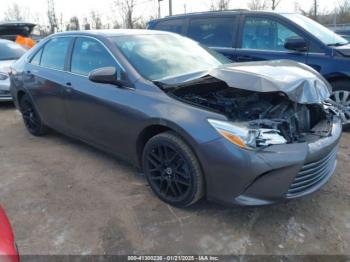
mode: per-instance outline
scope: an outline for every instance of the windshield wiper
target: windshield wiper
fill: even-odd
[[[328,44],[328,46],[335,46],[335,47],[339,46],[343,46],[349,44],[349,42],[343,43],[340,42],[336,43]]]
[[[20,57],[8,57],[4,58],[0,58],[0,61],[14,60],[16,60]]]

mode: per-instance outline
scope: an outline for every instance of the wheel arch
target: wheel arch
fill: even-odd
[[[170,131],[174,133],[186,142],[193,152],[199,161],[198,155],[195,149],[196,147],[196,141],[183,129],[176,124],[170,121],[161,119],[154,119],[149,124],[144,127],[137,137],[136,144],[136,151],[138,164],[142,169],[142,158],[143,150],[147,142],[153,137],[161,133],[165,132]],[[200,163],[201,169],[202,167]]]
[[[138,136],[137,138],[136,145],[136,149],[138,165],[142,168],[142,158],[143,150],[147,142],[154,136],[167,131],[174,131],[167,126],[158,124],[153,124],[144,128]]]
[[[33,101],[32,97],[29,91],[27,90],[26,90],[21,89],[17,91],[16,95],[15,104],[17,104],[17,107],[20,111],[20,102],[24,95],[28,95],[32,101]],[[46,126],[46,123],[42,117],[42,115],[40,111],[35,103],[33,103],[33,105],[35,109],[39,115],[42,120],[45,124]]]
[[[334,74],[336,75],[327,76],[326,79],[331,85],[334,89],[334,83],[339,82],[348,82],[349,84],[349,90],[347,91],[350,91],[350,76],[349,76],[345,74]]]

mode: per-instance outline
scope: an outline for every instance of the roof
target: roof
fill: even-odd
[[[6,39],[4,39],[0,38],[0,43],[7,43],[5,42],[9,43],[7,42],[14,43],[13,41]]]
[[[159,31],[142,29],[108,29],[106,30],[93,30],[73,31],[68,31],[54,34],[55,36],[58,35],[83,35],[100,36],[109,37],[113,36],[134,35],[144,35],[165,34],[171,34],[171,33],[163,31]]]
[[[19,26],[19,25],[23,26],[27,25],[28,26],[37,26],[35,25],[37,24],[23,21],[2,21],[1,23],[0,21],[0,26]]]
[[[183,18],[199,16],[214,16],[221,15],[240,14],[268,14],[275,15],[286,14],[286,12],[266,11],[255,11],[244,9],[233,9],[233,10],[213,11],[197,12],[182,14],[177,15],[167,16],[163,18],[157,19],[152,20],[151,22],[155,22],[165,20],[169,20],[177,18]],[[292,13],[294,12],[290,12],[288,13]]]

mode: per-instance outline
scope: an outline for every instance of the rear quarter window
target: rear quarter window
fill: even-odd
[[[60,70],[64,70],[65,60],[68,50],[69,45],[71,40],[71,38],[67,37],[58,37],[60,38],[55,38],[50,40],[49,42],[45,44],[41,57],[41,60],[40,65],[44,67]]]
[[[43,48],[42,48],[38,51],[37,51],[35,55],[31,58],[30,63],[34,65],[40,65],[41,56],[42,54]]]

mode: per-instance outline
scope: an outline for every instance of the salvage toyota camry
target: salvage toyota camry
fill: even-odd
[[[38,136],[43,135],[51,128],[112,153],[141,167],[151,188],[160,199],[174,206],[189,206],[203,197],[223,203],[246,205],[264,205],[305,196],[319,189],[331,178],[336,166],[336,155],[341,132],[341,124],[336,111],[327,101],[331,91],[329,85],[322,76],[308,66],[290,61],[280,61],[230,64],[224,57],[184,37],[167,32],[128,30],[70,32],[55,34],[42,41],[11,68],[11,91],[16,105],[22,114],[25,125],[31,134]]]

